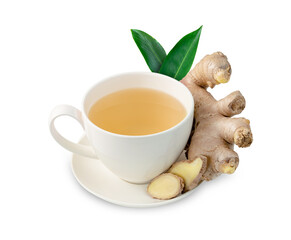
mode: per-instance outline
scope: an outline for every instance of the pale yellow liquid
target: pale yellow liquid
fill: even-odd
[[[125,135],[145,135],[157,133],[168,129],[176,125],[186,117],[186,110],[179,100],[167,94],[160,91],[144,88],[129,88],[131,89],[122,90],[108,95],[102,98],[95,103],[94,103],[89,112],[88,117],[94,124],[103,129],[110,132]]]

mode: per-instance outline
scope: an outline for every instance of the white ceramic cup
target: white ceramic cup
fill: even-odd
[[[51,133],[55,140],[63,147],[72,152],[88,157],[100,159],[104,165],[116,175],[122,179],[132,183],[146,183],[166,170],[175,162],[185,147],[191,131],[193,121],[194,103],[193,98],[189,90],[181,83],[174,79],[167,76],[156,73],[146,72],[148,73],[137,72],[117,75],[107,78],[99,82],[90,89],[85,96],[83,103],[83,112],[69,105],[59,105],[52,110],[49,120],[49,125]],[[183,105],[187,111],[187,115],[180,123],[169,129],[155,134],[136,136],[130,136],[117,134],[106,131],[93,124],[88,117],[88,113],[92,105],[101,98],[111,93],[128,88],[147,88],[159,90],[169,94],[179,100]],[[71,142],[58,133],[54,124],[55,119],[63,115],[67,115],[77,119],[84,129],[87,137],[91,146],[87,146]]]

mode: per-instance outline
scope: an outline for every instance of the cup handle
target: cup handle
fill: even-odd
[[[56,130],[54,122],[56,118],[66,115],[72,117],[78,121],[84,129],[84,124],[81,111],[72,106],[68,105],[57,105],[52,111],[49,118],[49,125],[50,131],[55,140],[62,146],[66,149],[74,153],[82,155],[86,157],[95,158],[97,158],[96,154],[94,150],[91,146],[81,145],[83,144],[74,143],[70,141],[65,138]]]

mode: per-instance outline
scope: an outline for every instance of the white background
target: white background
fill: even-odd
[[[77,1],[71,0],[27,1],[1,0],[0,5],[0,100],[1,111],[0,138],[1,143],[0,188],[0,239],[268,239],[290,239],[290,213],[290,173],[291,169],[290,146],[290,92],[291,37],[290,32],[291,15],[288,1],[160,1],[156,0],[138,1]],[[105,77],[118,73],[132,71],[149,71],[131,36],[130,29],[135,28],[143,30],[154,36],[168,52],[181,37],[199,27],[204,25],[197,53],[195,63],[206,54],[220,50],[227,55],[232,65],[233,73],[230,83],[218,86],[211,91],[215,97],[220,98],[237,89],[241,90],[247,101],[247,107],[241,115],[250,119],[255,141],[250,148],[236,149],[240,156],[240,166],[233,175],[220,177],[197,188],[191,196],[174,204],[152,209],[135,209],[116,206],[99,199],[82,189],[75,180],[71,171],[71,154],[59,146],[50,135],[47,123],[50,111],[56,104],[67,103],[80,108],[83,95],[90,86]],[[73,120],[65,118],[57,122],[65,136],[77,141],[82,134],[81,127]]]

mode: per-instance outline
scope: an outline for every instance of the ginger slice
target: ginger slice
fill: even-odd
[[[179,195],[182,191],[184,187],[184,183],[182,178],[173,174],[169,173],[164,173],[153,179],[149,185],[148,186],[147,190],[149,194],[150,195],[154,198],[162,200],[165,200],[173,198]]]
[[[206,168],[206,161],[207,163],[206,157],[203,162],[202,157],[199,157],[194,160],[185,160],[174,163],[170,169],[167,171],[180,177],[184,180],[185,186],[185,187],[184,191],[188,191],[191,190],[197,186],[201,180],[201,177],[204,172]]]

